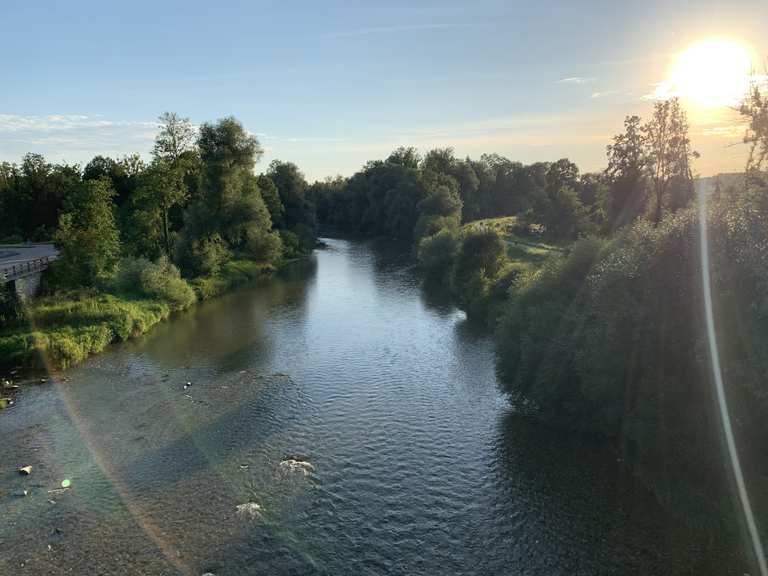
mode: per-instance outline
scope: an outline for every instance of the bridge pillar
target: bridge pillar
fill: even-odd
[[[39,272],[15,280],[11,282],[13,289],[20,300],[24,301],[34,297],[37,293],[40,287],[41,281],[41,273]]]
[[[19,297],[13,282],[9,282],[4,284],[0,284],[0,328],[8,325],[12,325],[24,319],[24,308],[21,300]]]

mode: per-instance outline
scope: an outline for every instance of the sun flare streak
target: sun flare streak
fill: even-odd
[[[768,576],[768,569],[763,549],[744,480],[741,466],[735,442],[724,386],[717,343],[712,304],[709,247],[706,213],[707,188],[701,180],[697,185],[697,191],[699,211],[700,249],[703,293],[704,297],[706,323],[711,365],[716,391],[716,395],[731,468],[735,480],[743,516],[747,526],[753,552],[757,561],[761,576]]]

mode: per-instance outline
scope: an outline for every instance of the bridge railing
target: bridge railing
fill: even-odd
[[[0,267],[0,283],[8,282],[45,270],[52,261],[56,260],[56,256],[46,256],[10,264]]]

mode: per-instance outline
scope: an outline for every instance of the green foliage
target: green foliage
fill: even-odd
[[[562,187],[553,192],[546,210],[543,215],[543,222],[549,235],[555,239],[574,239],[590,232],[593,227],[588,213],[575,190],[569,187]]]
[[[60,285],[70,287],[93,287],[108,281],[115,272],[120,252],[120,241],[114,213],[113,192],[107,179],[84,182],[68,199],[66,211],[60,216],[59,227],[54,238],[61,254],[54,267],[55,277]]]
[[[711,493],[721,475],[711,455],[719,450],[718,420],[711,391],[700,272],[698,214],[691,209],[668,215],[658,227],[643,219],[608,243],[592,239],[579,242],[567,257],[549,261],[544,268],[513,288],[512,299],[498,333],[498,364],[504,385],[519,406],[534,410],[541,419],[554,426],[598,432],[613,438],[639,474],[651,482],[660,498],[671,501],[683,489]],[[768,187],[758,187],[729,196],[708,207],[709,253],[713,275],[712,289],[722,364],[733,412],[739,415],[739,434],[748,440],[745,445],[762,446],[768,438],[763,423],[768,404],[768,296]]]
[[[220,295],[237,287],[271,275],[274,271],[274,265],[266,263],[259,263],[247,260],[230,260],[217,273],[207,276],[199,277],[192,281],[192,285],[198,296],[199,300],[206,300]]]
[[[749,124],[747,133],[744,139],[750,146],[750,154],[746,169],[748,173],[758,172],[763,169],[763,164],[768,158],[768,97],[762,93],[759,85],[755,82],[751,87],[749,94],[740,107],[740,113],[748,119]]]
[[[28,326],[0,332],[0,363],[7,365],[38,363],[57,368],[66,368],[80,362],[90,355],[101,351],[113,342],[139,336],[167,317],[172,309],[168,304],[154,300],[134,300],[111,295],[71,292],[36,300],[27,308]]]
[[[188,197],[188,191],[185,181],[186,170],[188,166],[182,163],[172,164],[162,159],[156,159],[142,174],[137,188],[129,200],[125,218],[126,222],[124,240],[131,253],[157,259],[162,254],[169,258],[172,254],[178,227],[172,222],[171,215],[174,210],[183,206]]]
[[[35,154],[26,154],[20,166],[0,162],[0,235],[10,241],[15,236],[17,240],[50,241],[58,223],[59,215],[68,196],[80,186],[79,169],[75,166],[49,164],[42,156]]]
[[[459,247],[459,240],[456,232],[444,227],[436,233],[422,238],[419,243],[418,248],[418,259],[421,266],[428,275],[435,277],[442,277],[446,278],[450,271]]]
[[[485,305],[494,284],[497,280],[501,271],[507,263],[506,244],[496,232],[490,229],[477,229],[465,233],[461,240],[454,264],[451,280],[452,291],[464,309],[471,315],[480,317],[486,313]]]
[[[282,217],[276,222],[277,226],[283,229],[293,230],[298,224],[314,228],[315,224],[314,215],[314,208],[311,203],[311,199],[307,195],[307,183],[304,176],[294,163],[275,160],[270,164],[267,176],[276,186],[283,209]]]
[[[222,266],[232,257],[232,253],[225,242],[217,232],[201,238],[188,238],[180,244],[178,259],[186,270],[193,276],[204,276],[218,273]]]
[[[125,258],[120,262],[119,271],[115,283],[117,289],[122,292],[129,293],[134,293],[167,302],[174,311],[186,308],[193,304],[196,299],[195,293],[186,281],[181,278],[179,270],[164,256],[154,263],[142,258]]]
[[[247,133],[238,121],[231,117],[220,120],[215,124],[202,124],[198,141],[203,170],[203,180],[201,193],[187,210],[185,226],[177,250],[178,261],[188,275],[215,275],[227,260],[237,253],[259,260],[276,261],[282,252],[278,235],[273,232],[270,214],[259,191],[258,180],[252,173],[253,166],[262,153],[258,140]]]
[[[266,174],[262,174],[258,176],[257,183],[260,192],[266,206],[270,214],[271,220],[274,227],[279,228],[283,225],[284,221],[285,210],[277,187],[274,181]]]
[[[305,195],[307,184],[295,165],[288,163],[273,164],[271,171],[281,188],[267,176],[255,177],[252,169],[263,152],[258,142],[232,116],[201,127],[198,139],[189,121],[173,113],[162,114],[151,165],[147,166],[137,154],[118,160],[99,155],[89,162],[81,175],[78,167],[48,164],[40,155],[26,155],[20,166],[0,162],[0,237],[16,240],[54,238],[61,256],[44,277],[45,292],[51,294],[24,307],[4,291],[0,295],[0,362],[29,361],[39,351],[43,360],[65,368],[114,341],[140,334],[175,310],[186,308],[198,299],[217,295],[238,285],[271,273],[284,254],[280,233],[272,228],[272,220],[292,226],[281,232],[291,241],[292,257],[308,254],[315,245],[314,197]],[[173,256],[192,280],[193,289],[171,260]]]
[[[608,167],[605,174],[609,181],[608,193],[604,198],[603,212],[607,220],[606,225],[611,230],[615,230],[633,222],[646,213],[652,213],[654,223],[659,224],[666,210],[674,212],[686,207],[693,198],[692,160],[698,157],[698,153],[691,149],[686,115],[677,97],[668,100],[656,102],[651,119],[642,125],[639,116],[630,116],[625,119],[625,132],[614,137],[612,144],[608,146]]]

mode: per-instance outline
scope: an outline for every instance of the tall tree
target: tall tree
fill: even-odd
[[[115,215],[114,192],[108,179],[104,179],[84,181],[67,200],[65,211],[60,215],[59,226],[54,238],[61,254],[55,265],[56,278],[64,285],[74,287],[95,286],[111,278],[116,269],[120,253],[120,241]]]
[[[278,160],[274,160],[270,163],[267,175],[276,187],[284,210],[282,223],[285,228],[291,229],[300,224],[314,227],[314,214],[306,195],[307,183],[303,174],[295,164]]]
[[[753,175],[762,169],[763,164],[768,158],[768,97],[762,94],[758,85],[754,84],[751,88],[748,96],[743,103],[740,109],[742,115],[748,118],[749,123],[747,132],[744,137],[745,143],[750,144],[750,154],[746,170]]]
[[[155,139],[153,154],[156,158],[161,158],[170,162],[176,162],[184,153],[192,150],[195,143],[195,131],[191,124],[189,118],[184,118],[173,112],[165,112],[158,118],[160,129]]]
[[[691,150],[686,115],[677,97],[655,103],[652,117],[642,128],[645,150],[646,168],[648,172],[654,197],[654,221],[657,225],[662,220],[665,201],[672,184],[676,184],[677,190],[673,191],[675,199],[674,206],[687,203],[683,197],[692,196],[692,175],[690,165],[691,159],[699,155]]]
[[[612,144],[607,146],[608,162],[606,173],[609,183],[609,192],[606,199],[607,204],[606,211],[609,225],[615,229],[635,220],[644,210],[646,203],[646,184],[645,180],[646,158],[640,116],[627,116],[624,123],[625,132],[615,136]]]
[[[269,212],[261,196],[253,169],[263,152],[258,140],[247,132],[239,121],[232,117],[227,117],[213,124],[206,123],[201,126],[198,141],[203,174],[201,194],[188,209],[180,252],[182,263],[188,270],[196,273],[213,268],[207,260],[209,254],[214,253],[220,258],[234,251],[259,260],[271,260],[280,256],[280,237],[273,231]]]
[[[273,225],[276,229],[284,226],[284,217],[285,209],[282,203],[278,189],[274,181],[267,174],[261,174],[258,178],[257,183],[263,199],[270,213]]]

